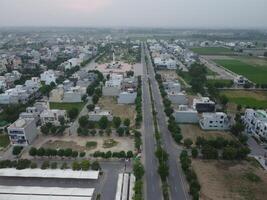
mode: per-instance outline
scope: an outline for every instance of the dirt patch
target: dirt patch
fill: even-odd
[[[178,76],[175,70],[160,70],[156,73],[159,73],[162,77],[164,81],[164,79],[167,80],[178,80]]]
[[[125,105],[117,104],[117,102],[116,98],[112,97],[101,97],[98,103],[98,106],[100,106],[100,108],[111,111],[113,115],[113,116],[117,116],[121,117],[122,120],[128,118],[130,119],[131,123],[131,125],[133,125],[135,121],[135,116],[136,114],[135,109],[135,105]]]
[[[192,163],[193,167],[197,174],[200,184],[201,184],[200,199],[207,200],[230,200],[234,199],[239,200],[243,199],[250,200],[261,200],[266,199],[267,191],[267,172],[261,169],[262,168],[257,168],[250,163],[246,161],[240,162],[218,161],[207,161],[196,159],[194,159]],[[251,178],[252,177],[258,177],[259,179]]]
[[[201,130],[199,126],[198,125],[188,124],[180,124],[181,132],[183,136],[184,139],[189,138],[194,142],[196,141],[197,137],[203,137],[207,139],[215,138],[218,137],[222,137],[226,139],[233,140],[235,140],[234,139],[230,132],[220,131],[205,131]]]
[[[103,148],[111,148],[117,145],[119,143],[113,139],[106,139],[108,140],[104,140],[103,143]]]
[[[58,140],[54,141],[51,140],[47,142],[41,147],[46,148],[57,149],[61,148],[63,149],[70,148],[77,151],[84,151],[86,150],[85,146],[81,146],[76,143],[77,142],[71,141],[62,141]]]

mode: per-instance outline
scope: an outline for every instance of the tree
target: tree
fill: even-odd
[[[88,116],[86,115],[87,116],[82,116],[80,117],[78,123],[79,121],[79,125],[84,128],[85,127],[87,126],[88,122]]]
[[[130,125],[130,119],[128,118],[126,118],[123,123],[125,125],[123,126],[129,127]]]
[[[64,126],[65,124],[65,118],[63,116],[59,116],[58,118],[58,122],[59,121],[61,126]]]
[[[192,157],[195,158],[198,156],[198,149],[195,147],[193,147],[191,151]]]
[[[79,157],[82,157],[80,158],[85,157],[86,153],[84,152],[80,152]]]
[[[138,160],[134,162],[133,168],[133,172],[137,180],[143,179],[142,178],[145,172],[144,168],[142,164],[139,160]]]
[[[50,167],[52,168],[50,169],[57,169],[57,165],[58,167],[57,162],[52,162]]]
[[[87,88],[87,93],[90,97],[91,96],[93,95],[95,91],[95,87],[91,85],[90,84]]]
[[[68,117],[72,120],[73,120],[78,116],[79,112],[78,108],[71,108],[71,109],[67,111]]]
[[[99,97],[97,95],[93,95],[92,100],[93,104],[97,104],[98,103]]]
[[[123,136],[124,132],[124,128],[123,127],[119,127],[116,131],[120,137]]]
[[[120,127],[121,123],[121,118],[119,117],[114,117],[112,121],[114,128],[116,128],[116,129]]]
[[[40,147],[37,151],[37,156],[41,156],[41,157],[45,155],[45,149],[41,147],[41,149]]]
[[[237,149],[233,147],[226,147],[223,149],[223,153],[222,155],[223,159],[230,160],[234,160],[236,158],[237,154]]]
[[[89,111],[94,111],[95,107],[95,105],[94,104],[91,104],[87,105],[88,112]]]
[[[43,170],[46,169],[50,167],[50,165],[49,161],[44,161],[41,166],[42,171]]]
[[[73,152],[71,148],[68,148],[64,150],[64,156],[67,157],[71,157],[72,156],[72,152]]]
[[[30,168],[32,169],[36,169],[37,168],[37,164],[34,162],[32,162]]]
[[[165,181],[167,177],[169,174],[169,167],[167,163],[165,162],[161,162],[163,163],[160,163],[158,168],[158,172],[162,180]]]
[[[191,139],[190,138],[186,138],[184,141],[184,144],[186,148],[190,148],[193,143]]]
[[[82,170],[84,171],[88,171],[90,167],[90,163],[89,160],[82,160],[80,165]]]
[[[91,169],[94,170],[100,170],[101,169],[100,165],[98,161],[94,161],[91,165]]]
[[[225,95],[221,95],[220,97],[220,101],[224,107],[225,106],[226,106],[229,100],[227,96]]]
[[[87,95],[85,95],[87,94],[83,95],[81,99],[82,99],[83,102],[87,102]]]
[[[30,151],[29,149],[29,154],[32,156],[36,156],[37,152],[37,149],[35,147],[31,147]]]
[[[74,158],[77,158],[79,153],[77,151],[73,151],[71,156]]]
[[[132,158],[133,156],[133,152],[132,151],[128,151],[126,156],[128,157],[126,158]]]
[[[81,169],[81,166],[79,162],[75,161],[72,163],[72,169],[75,171],[77,171]]]
[[[106,129],[108,125],[108,118],[106,116],[102,116],[100,120],[98,122],[99,127],[102,129]]]

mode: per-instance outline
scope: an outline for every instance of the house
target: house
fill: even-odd
[[[203,113],[199,121],[199,123],[200,127],[204,130],[228,130],[230,127],[230,120],[226,114],[222,112],[216,112],[212,113],[206,112],[207,113]]]
[[[154,58],[154,63],[156,68],[159,69],[167,69],[172,70],[173,68],[173,70],[177,69],[177,65],[176,61],[170,58],[165,58],[158,57]]]
[[[35,122],[36,121],[32,118],[22,119],[20,118],[12,124],[7,128],[10,141],[12,145],[17,146],[26,146],[32,143],[35,138],[36,138],[37,134],[37,130]]]
[[[169,81],[165,82],[163,82],[164,89],[169,92],[177,93],[181,92],[181,86],[179,82]]]
[[[167,92],[168,99],[174,104],[181,105],[185,105],[189,102],[188,101],[186,94],[183,92],[176,93],[174,92]]]
[[[242,76],[238,76],[234,79],[234,83],[237,85],[241,86],[245,85],[248,81],[249,80]]]
[[[16,104],[20,103],[24,104],[27,103],[30,97],[30,93],[28,93],[28,92],[24,86],[20,85],[16,85],[16,87],[11,89],[6,90],[5,93],[1,94],[0,95],[0,104]]]
[[[135,100],[137,96],[137,92],[136,92],[132,89],[127,89],[129,90],[120,93],[117,102],[118,100],[118,104],[134,104],[135,102]]]
[[[86,87],[83,87],[77,86],[75,87],[71,87],[68,91],[64,91],[64,93],[63,97],[62,102],[82,102],[82,96],[86,94]]]
[[[249,134],[251,134],[259,138],[263,138],[267,140],[267,115],[266,111],[262,110],[246,109],[245,114],[242,118],[243,122],[245,126],[245,131]]]
[[[89,112],[88,117],[89,115],[89,120],[92,121],[99,121],[102,117],[106,116],[104,117],[107,117],[108,120],[111,121],[113,120],[113,117],[110,111],[101,110],[100,107],[95,107],[95,110],[91,112]]]
[[[181,123],[198,123],[199,119],[198,116],[198,112],[195,110],[190,108],[189,109],[187,105],[180,105],[178,110],[174,110],[173,116],[174,116],[176,122]]]
[[[206,112],[214,112],[215,110],[215,102],[212,101],[208,98],[210,97],[200,97],[202,98],[197,98],[193,99],[193,109],[197,110],[199,113]]]
[[[29,80],[26,80],[25,83],[25,87],[27,91],[31,94],[32,94],[38,91],[40,87],[40,79],[37,77],[33,77]]]
[[[51,123],[55,125],[60,125],[60,118],[64,118],[65,120],[67,119],[67,115],[65,110],[51,109],[46,110],[42,111],[40,115],[40,119],[42,124],[43,125],[47,123]]]
[[[105,82],[105,86],[102,89],[103,96],[118,96],[120,92],[121,88],[121,86],[123,79],[123,75],[117,74],[113,74],[111,75],[109,80]]]
[[[41,81],[45,82],[46,85],[50,85],[52,82],[56,83],[56,80],[57,78],[54,71],[53,70],[49,70],[44,72],[40,75],[40,77]]]

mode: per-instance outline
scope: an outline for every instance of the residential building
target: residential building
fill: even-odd
[[[120,93],[118,97],[118,104],[134,104],[135,102],[135,100],[137,96],[137,92],[136,92],[132,89],[127,89],[129,90]]]
[[[171,69],[169,70],[173,69],[173,70],[177,69],[177,65],[176,61],[170,58],[165,58],[158,57],[154,58],[154,63],[156,68],[159,69]]]
[[[182,105],[184,105],[188,104],[188,100],[186,94],[183,92],[176,93],[174,92],[167,92],[168,98],[173,104]]]
[[[189,109],[187,105],[180,105],[178,110],[174,110],[173,116],[174,116],[176,122],[181,123],[198,123],[199,120],[198,113],[196,110],[190,108]]]
[[[246,109],[245,114],[242,118],[243,121],[245,126],[245,131],[249,134],[251,134],[259,138],[263,138],[267,140],[267,115],[266,111],[262,110]]]
[[[43,110],[45,111],[41,112],[40,117],[42,125],[46,124],[47,123],[51,123],[55,125],[60,125],[60,118],[62,118],[63,117],[66,121],[67,119],[67,115],[65,110],[51,109],[47,109],[49,110]]]
[[[32,143],[35,138],[36,138],[37,134],[37,130],[35,122],[36,121],[32,118],[22,119],[20,118],[8,127],[8,133],[11,144],[15,146],[26,146]]]
[[[57,78],[54,71],[53,70],[49,70],[44,72],[39,76],[41,77],[41,81],[45,82],[46,85],[50,85],[52,82],[56,83],[56,80]]]
[[[206,112],[207,113],[203,113],[199,121],[199,123],[200,127],[204,130],[228,130],[230,127],[230,120],[226,114],[222,112],[216,112],[212,113]]]
[[[89,120],[92,121],[99,121],[102,117],[106,116],[109,121],[112,121],[113,117],[110,111],[102,110],[101,111],[100,107],[95,107],[95,110],[91,112],[89,112],[88,117],[89,115]]]
[[[118,96],[121,90],[121,86],[123,79],[123,75],[117,74],[113,74],[109,77],[111,78],[107,81],[106,81],[105,85],[102,89],[103,96]]]
[[[197,98],[193,99],[193,109],[197,110],[199,113],[206,112],[214,112],[215,110],[215,102],[212,101],[208,98],[210,97],[200,97],[202,98]]]

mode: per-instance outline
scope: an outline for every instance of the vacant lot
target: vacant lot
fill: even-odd
[[[192,48],[191,50],[196,53],[203,55],[222,55],[220,54],[225,55],[223,54],[229,55],[233,54],[233,51],[231,49],[222,47],[205,47],[201,48]]]
[[[238,57],[237,58],[229,59],[215,59],[214,61],[218,64],[236,73],[244,76],[250,80],[256,83],[261,84],[266,84],[267,82],[267,62],[266,62],[262,59]]]
[[[233,103],[237,105],[242,105],[243,107],[260,108],[267,108],[267,92],[263,91],[249,91],[239,90],[233,91],[227,90],[229,91],[224,91],[220,93],[226,95],[229,99],[230,103]]]
[[[161,74],[162,78],[166,80],[178,80],[179,78],[175,70],[158,70],[157,73]]]
[[[85,104],[84,102],[78,103],[58,103],[50,102],[50,108],[53,109],[59,109],[68,111],[69,110],[73,108],[77,108],[79,111],[80,112],[84,106]]]
[[[101,109],[108,110],[114,115],[112,116],[117,116],[121,118],[122,120],[128,118],[130,119],[131,123],[131,125],[133,125],[135,121],[135,116],[136,114],[135,109],[135,105],[125,105],[117,104],[117,102],[116,98],[112,97],[101,97],[98,103]]]
[[[219,137],[223,137],[223,138],[231,140],[234,139],[231,133],[227,132],[219,131],[204,131],[200,129],[198,125],[190,124],[180,124],[181,132],[183,136],[184,139],[189,138],[194,142],[196,141],[197,137],[203,137],[207,139]]]
[[[194,159],[192,163],[193,167],[197,174],[200,184],[201,184],[200,199],[207,200],[261,200],[266,199],[267,191],[267,172],[257,167],[251,163],[246,161],[241,162],[225,161],[209,161]]]

